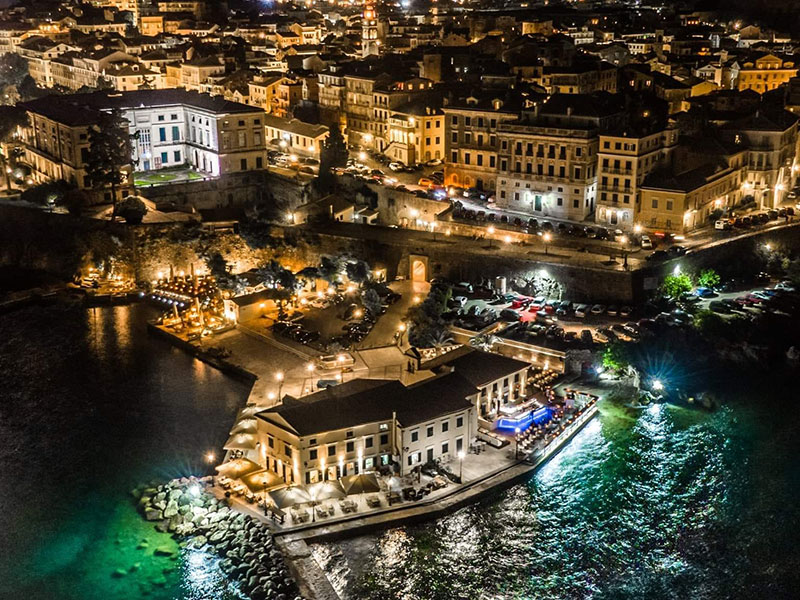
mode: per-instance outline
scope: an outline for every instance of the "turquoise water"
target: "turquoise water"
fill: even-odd
[[[203,453],[222,446],[237,409],[243,405],[249,388],[147,334],[146,319],[152,316],[148,307],[140,306],[89,309],[59,306],[27,309],[0,316],[0,440],[0,542],[0,597],[35,599],[234,598],[213,558],[180,550],[168,535],[158,533],[135,512],[129,490],[142,482],[204,472]],[[156,548],[177,553],[175,558],[155,555]]]
[[[569,599],[797,599],[800,586],[800,504],[800,414],[796,392],[767,379],[758,383],[732,385],[719,393],[725,406],[713,414],[664,406],[632,414],[603,403],[600,417],[529,481],[432,523],[315,547],[315,552],[343,596],[350,600]],[[90,309],[57,307],[22,310],[0,318],[0,599],[228,599],[236,596],[209,555],[182,550],[136,515],[128,491],[141,482],[203,472],[202,454],[223,444],[235,413],[245,400],[248,388],[146,333],[147,306]],[[175,559],[154,554],[157,548],[178,553]]]
[[[382,534],[314,547],[315,555],[330,573],[343,596],[352,599],[569,599],[573,598],[658,599],[798,598],[800,555],[797,542],[800,520],[797,498],[800,491],[798,412],[794,397],[781,398],[774,390],[763,396],[757,391],[730,400],[724,408],[712,414],[660,405],[633,415],[605,403],[599,416],[530,481],[430,524],[390,530]]]

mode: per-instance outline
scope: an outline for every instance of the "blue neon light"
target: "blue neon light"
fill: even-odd
[[[533,412],[528,411],[519,417],[515,418],[502,418],[497,421],[497,429],[508,430],[513,432],[517,427],[521,431],[525,431],[533,424],[540,425],[549,421],[552,415],[551,411],[548,407],[544,407]]]

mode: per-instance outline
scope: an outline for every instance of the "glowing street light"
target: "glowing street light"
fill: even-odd
[[[459,474],[459,480],[463,483],[462,477],[463,469],[463,462],[465,455],[464,451],[460,450],[457,455],[459,459],[460,463]]]
[[[639,224],[635,224],[633,229],[634,231],[634,233],[638,234],[642,232],[642,226]]]
[[[544,246],[546,256],[548,253],[548,244],[551,240],[552,236],[549,232],[545,232],[543,235]]]
[[[661,380],[657,379],[653,381],[652,386],[653,390],[658,391],[664,390],[664,386]]]
[[[361,151],[358,155],[359,160],[363,162],[366,161],[367,157],[367,156],[366,152]]]
[[[489,235],[489,248],[491,249],[493,246],[493,236],[495,232],[496,231],[494,226],[490,226],[487,228],[487,232]]]
[[[208,464],[212,464],[214,462],[216,457],[214,452],[212,451],[208,451],[205,455],[205,460]]]
[[[278,383],[278,399],[280,400],[281,397],[282,387],[284,380],[284,373],[281,371],[279,371],[275,373],[275,378]]]

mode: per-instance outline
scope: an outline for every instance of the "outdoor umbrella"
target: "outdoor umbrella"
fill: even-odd
[[[276,474],[265,469],[260,471],[250,473],[245,476],[241,477],[241,481],[250,491],[255,493],[260,492],[264,492],[265,488],[272,487],[283,483],[283,480]]]
[[[251,473],[263,470],[263,467],[248,459],[240,458],[238,459],[231,460],[216,467],[216,470],[222,475],[233,479],[237,479]]]
[[[310,484],[306,488],[309,494],[314,501],[323,501],[331,499],[339,499],[344,498],[347,494],[340,483],[335,481],[326,481]]]
[[[243,433],[246,434],[255,434],[257,429],[256,419],[252,418],[243,418],[237,422],[230,431],[230,435]]]
[[[223,447],[227,450],[255,450],[257,442],[255,434],[245,433],[238,433],[230,437]]]
[[[341,484],[348,495],[362,494],[367,493],[375,493],[380,491],[380,485],[374,473],[362,473],[362,474],[346,476],[340,479]]]
[[[271,491],[269,494],[273,502],[278,508],[283,509],[288,508],[297,504],[312,502],[313,500],[304,486],[293,486]]]

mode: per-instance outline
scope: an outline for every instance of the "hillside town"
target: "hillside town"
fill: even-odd
[[[252,386],[222,444],[207,447],[202,472],[134,490],[138,508],[158,531],[218,556],[220,568],[251,598],[338,597],[305,545],[444,515],[532,476],[588,426],[608,398],[636,414],[664,401],[712,412],[719,403],[679,372],[680,350],[739,364],[768,364],[776,355],[763,336],[784,329],[778,360],[797,366],[800,344],[788,337],[799,309],[800,262],[796,215],[800,208],[800,38],[744,11],[704,9],[702,2],[459,0],[105,0],[75,1],[31,0],[0,8],[0,263],[56,275],[64,282],[0,298],[0,313],[67,295],[93,307],[146,304],[149,334]],[[272,554],[261,560],[240,550],[254,539]]]

